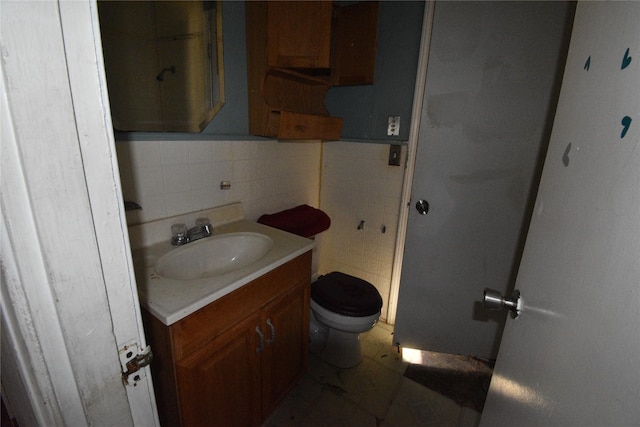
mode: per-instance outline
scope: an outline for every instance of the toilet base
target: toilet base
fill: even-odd
[[[358,333],[343,332],[335,329],[329,329],[325,347],[317,354],[321,359],[333,366],[343,369],[353,368],[361,362],[363,358],[361,349],[360,334]]]

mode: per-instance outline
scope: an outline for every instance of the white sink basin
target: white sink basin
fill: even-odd
[[[273,239],[263,234],[248,232],[237,232],[204,238],[198,241],[184,245],[165,254],[156,262],[155,270],[158,275],[169,279],[190,280],[221,275],[247,266],[259,260],[269,252],[273,245]]]

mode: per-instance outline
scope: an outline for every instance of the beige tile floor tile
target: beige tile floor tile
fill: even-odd
[[[316,405],[304,421],[305,426],[331,427],[335,426],[346,427],[356,426],[371,427],[376,427],[376,418],[358,405],[346,399],[330,390],[325,389],[318,400]]]
[[[309,359],[309,371],[282,403],[266,423],[264,427],[292,427],[296,426],[313,427],[335,426],[354,427],[412,427],[416,426],[457,427],[473,427],[478,425],[480,414],[468,408],[462,408],[451,400],[403,376],[407,366],[402,360],[393,344],[393,327],[380,322],[370,331],[362,336],[362,344],[364,359],[358,366],[350,369],[340,369],[329,365],[311,353]]]
[[[343,397],[355,403],[380,419],[384,419],[402,380],[402,376],[396,372],[367,358],[365,358],[356,368],[342,371],[340,375],[345,387],[346,392]]]
[[[414,427],[423,426],[438,425],[442,420],[432,403],[433,399],[429,392],[429,390],[409,380],[403,379],[399,390],[382,425],[386,427],[397,426]]]
[[[383,323],[378,323],[373,329],[366,334],[364,334],[361,342],[363,355],[387,367],[396,371],[402,375],[405,371],[408,363],[403,362],[398,347],[393,345],[393,327]]]

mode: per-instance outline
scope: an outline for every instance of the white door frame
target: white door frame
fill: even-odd
[[[401,275],[404,253],[404,246],[406,237],[411,199],[412,184],[414,175],[423,104],[423,99],[425,90],[435,4],[435,0],[427,0],[425,6],[418,64],[416,75],[416,79],[409,135],[407,160],[405,169],[396,239],[389,296],[387,319],[387,323],[394,325],[396,317]]]
[[[0,3],[1,95],[2,176],[0,242],[2,246],[2,386],[3,396],[21,425],[159,425],[149,368],[144,368],[136,385],[125,386],[122,380],[119,350],[126,345],[146,347],[132,264],[104,73],[96,1],[79,2],[55,1],[31,2],[4,2]]]

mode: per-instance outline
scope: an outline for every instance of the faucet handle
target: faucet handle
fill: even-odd
[[[196,226],[201,228],[204,232],[205,236],[209,236],[213,234],[213,227],[211,223],[209,218],[205,217],[201,217],[203,218],[198,218],[196,221]]]
[[[205,227],[203,226],[211,225],[210,219],[206,217],[203,217],[196,219],[196,226]]]
[[[171,243],[174,245],[178,245],[182,244],[187,243],[187,228],[185,224],[181,223],[171,225],[172,238]]]

